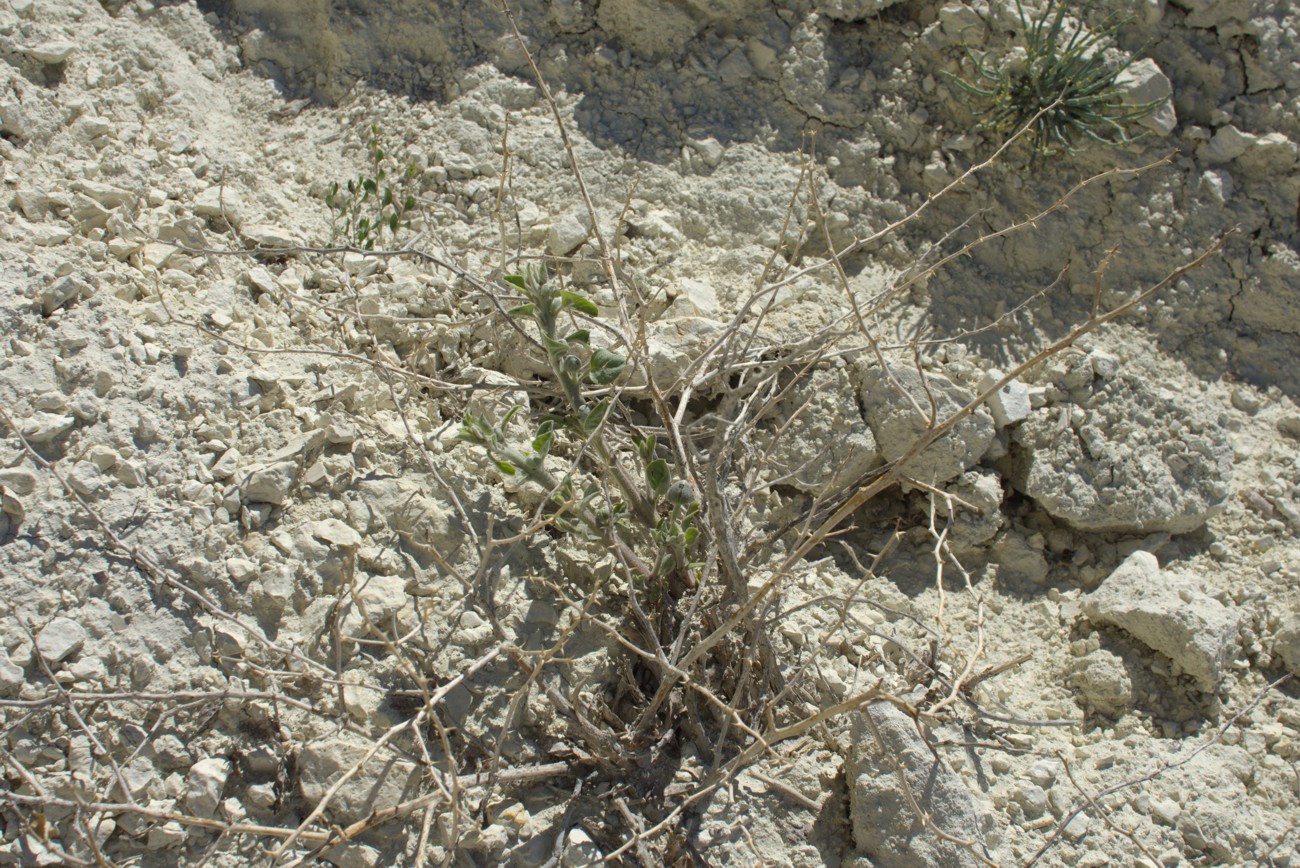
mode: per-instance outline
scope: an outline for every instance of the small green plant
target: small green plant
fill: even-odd
[[[380,144],[380,131],[377,124],[372,124],[368,151],[370,162],[369,174],[364,173],[340,186],[339,182],[332,182],[326,192],[325,203],[334,213],[334,237],[371,251],[387,229],[390,238],[395,238],[399,229],[411,227],[409,215],[417,206],[414,181],[420,171],[413,161],[398,171]]]
[[[667,460],[659,455],[654,435],[611,433],[606,429],[614,403],[608,394],[595,399],[587,393],[615,383],[628,365],[623,355],[605,348],[592,348],[590,330],[582,326],[580,317],[596,318],[600,311],[590,299],[551,280],[544,265],[528,265],[520,274],[505,276],[504,281],[523,295],[523,303],[509,310],[508,315],[533,322],[564,404],[560,410],[542,417],[527,445],[512,443],[506,429],[520,408],[515,407],[496,423],[479,414],[467,413],[457,438],[483,448],[496,467],[506,476],[520,476],[550,492],[554,507],[552,519],[556,526],[571,531],[581,524],[596,534],[643,543],[632,565],[657,596],[672,575],[690,584],[691,553],[700,533],[695,523],[700,507],[689,481],[675,478]],[[570,474],[557,476],[546,467],[546,458],[562,432],[594,456],[597,480],[578,491]],[[626,471],[621,456],[634,453],[643,473],[639,482]]]
[[[1153,114],[1164,100],[1136,105],[1125,104],[1118,78],[1133,63],[1132,59],[1117,65],[1107,60],[1106,53],[1116,45],[1116,32],[1132,18],[1109,17],[1092,31],[1080,21],[1067,21],[1068,4],[1062,0],[1045,0],[1041,10],[1030,17],[1019,0],[1015,3],[1025,35],[1024,51],[991,59],[992,51],[977,55],[966,47],[966,55],[975,65],[973,80],[948,75],[964,92],[993,102],[980,126],[1006,135],[1029,125],[1028,138],[1034,159],[1059,152],[1074,153],[1076,140],[1087,139],[1110,146],[1126,145],[1142,137],[1129,135],[1126,126]]]

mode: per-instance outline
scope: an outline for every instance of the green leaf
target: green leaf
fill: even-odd
[[[408,211],[414,209],[417,203],[416,197],[412,195],[408,195],[403,204],[402,211]]]
[[[661,497],[667,492],[671,481],[671,473],[665,459],[655,459],[646,466],[645,474],[648,485],[656,497]]]
[[[504,276],[503,281],[522,290],[527,290],[527,285],[526,280],[524,276],[516,274]]]
[[[564,340],[568,343],[576,343],[585,345],[589,345],[590,341],[590,332],[586,329],[578,329],[567,336]]]
[[[394,200],[394,195],[391,187],[385,187],[384,193],[381,204],[381,208],[391,205]]]
[[[597,306],[584,296],[577,293],[566,290],[562,290],[560,296],[565,304],[574,308],[583,313],[593,316],[599,316],[599,310]]]
[[[534,438],[531,445],[534,451],[540,454],[544,455],[548,453],[554,439],[554,433],[552,424],[549,420],[543,422],[539,427],[538,433]]]
[[[605,398],[593,407],[580,413],[580,426],[583,436],[589,437],[596,432],[604,421],[611,407],[610,398]]]
[[[619,354],[602,348],[593,353],[590,364],[590,377],[593,383],[600,385],[606,385],[615,381],[621,374],[626,364],[626,358]]]
[[[536,309],[534,304],[529,303],[529,304],[520,305],[507,311],[508,315],[515,316],[532,316]]]
[[[399,219],[397,213],[392,213],[387,221],[391,232],[396,234],[399,224]]]
[[[494,463],[497,468],[504,474],[508,476],[516,475],[517,469],[508,462],[501,460],[495,460]]]
[[[685,545],[688,546],[692,545],[698,537],[699,533],[698,529],[693,527],[686,529],[683,535],[683,540]]]
[[[367,193],[373,193],[377,192],[378,187],[377,183],[374,179],[368,178],[363,180],[362,186]]]

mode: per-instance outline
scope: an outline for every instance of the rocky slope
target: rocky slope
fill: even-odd
[[[1141,82],[1172,94],[1139,143],[1027,164],[1016,149],[952,191],[945,188],[998,146],[947,74],[970,74],[963,44],[1002,53],[1018,42],[1015,3],[912,0],[520,0],[512,11],[527,54],[498,3],[80,0],[0,0],[0,760],[1,864],[590,864],[609,861],[811,865],[1300,865],[1300,704],[1293,676],[1300,674],[1300,378],[1300,224],[1298,11],[1273,2],[1146,2],[1118,33],[1124,51],[1146,50]],[[619,562],[600,539],[535,528],[547,498],[501,473],[456,434],[465,411],[522,420],[555,409],[543,353],[500,315],[501,276],[539,254],[601,307],[591,340],[619,347],[614,312],[630,304],[600,263],[602,238],[617,250],[617,279],[637,295],[624,420],[650,427],[652,382],[696,426],[754,411],[718,497],[739,505],[734,528],[775,560],[752,562],[755,588],[796,545],[783,535],[887,466],[908,478],[852,513],[837,537],[800,558],[761,611],[784,692],[767,717],[676,711],[649,768],[615,773],[591,759],[600,729],[645,688]],[[331,183],[374,173],[371,130],[416,203],[409,226],[379,237],[423,256],[327,250],[348,229],[326,202]],[[1197,257],[1233,226],[1223,250],[1131,311],[995,390],[1005,371]],[[927,426],[987,392],[990,398],[931,447],[908,454]],[[741,763],[740,723],[766,733],[818,718]],[[761,412],[730,397],[749,378],[780,368]],[[716,347],[748,335],[736,367],[720,372]],[[529,66],[530,54],[550,88],[571,148]],[[918,217],[871,244],[854,244],[914,212]]]

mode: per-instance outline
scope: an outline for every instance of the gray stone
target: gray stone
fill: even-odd
[[[54,40],[41,43],[33,47],[22,49],[23,53],[42,63],[51,64],[62,64],[79,48],[75,42],[64,40]]]
[[[273,248],[284,248],[299,247],[302,243],[300,239],[290,231],[277,226],[262,224],[255,224],[244,227],[243,235],[260,247]]]
[[[1211,139],[1205,149],[1205,158],[1212,163],[1225,163],[1240,157],[1254,143],[1256,136],[1242,131],[1232,125],[1227,125],[1219,129]]]
[[[1131,678],[1121,658],[1106,650],[1100,649],[1081,658],[1068,682],[1071,687],[1077,689],[1090,707],[1100,713],[1112,717],[1118,717],[1131,709],[1133,704],[1133,687]]]
[[[19,423],[20,430],[25,438],[32,444],[47,444],[59,439],[71,430],[76,421],[74,417],[66,415],[43,412],[36,412],[29,418]]]
[[[296,479],[298,468],[296,463],[286,461],[248,470],[239,484],[241,493],[247,502],[282,505]]]
[[[421,773],[416,763],[396,759],[387,751],[380,751],[343,786],[329,803],[327,814],[335,823],[346,824],[365,818],[375,811],[383,811],[418,795]],[[350,734],[341,734],[307,744],[299,755],[298,766],[302,796],[313,808],[347,771],[361,762],[370,749],[370,743]]]
[[[821,13],[833,19],[846,22],[853,22],[862,21],[877,15],[883,10],[898,3],[903,0],[815,0],[814,7]]]
[[[757,436],[766,456],[764,467],[771,471],[770,480],[811,494],[829,494],[841,490],[882,462],[874,435],[860,415],[853,382],[843,367],[815,371],[803,379],[775,409],[770,423],[765,423]]]
[[[701,374],[699,368],[692,369],[692,364],[719,338],[726,328],[722,323],[702,317],[678,317],[654,322],[647,329],[647,373],[665,393],[678,393],[685,383],[679,382],[688,371],[694,376]]]
[[[20,496],[27,496],[34,492],[36,485],[37,477],[31,470],[19,467],[0,470],[0,485],[6,488],[13,493]]]
[[[0,644],[0,696],[14,696],[19,692],[25,682],[25,674],[24,670],[12,662],[6,649]]]
[[[360,545],[361,538],[357,531],[338,519],[326,519],[315,523],[312,527],[312,534],[315,538],[336,548],[347,549],[354,549]]]
[[[1029,417],[1032,409],[1028,386],[1013,380],[989,397],[987,406],[997,427],[1001,429],[1018,423]],[[980,382],[978,391],[982,394],[994,386],[1005,376],[1002,372],[995,369],[987,372]]]
[[[36,640],[36,648],[44,659],[50,663],[57,663],[79,651],[89,636],[87,631],[80,623],[69,618],[60,616],[53,619],[38,633]]]
[[[915,721],[891,704],[881,702],[851,716],[852,740],[847,760],[852,831],[859,853],[877,868],[974,868],[986,863],[970,849],[935,835],[915,813],[899,779],[899,767],[918,806],[944,835],[972,843],[980,855],[996,863],[996,856],[982,843],[993,822],[985,806],[980,805],[959,777],[943,760],[937,758],[917,729]],[[878,740],[866,716],[879,734]]]
[[[1122,105],[1139,106],[1160,102],[1155,111],[1150,115],[1137,121],[1138,125],[1153,131],[1162,136],[1168,136],[1177,126],[1177,117],[1172,101],[1172,84],[1152,59],[1146,58],[1132,64],[1117,77],[1116,85],[1120,92]]]
[[[40,301],[43,313],[48,316],[55,311],[69,304],[93,296],[94,288],[88,283],[75,275],[68,275],[53,282],[44,288],[40,294]]]
[[[555,256],[567,256],[583,244],[591,233],[593,226],[589,212],[584,209],[574,209],[560,216],[552,225],[547,236],[547,252]]]
[[[87,180],[79,180],[72,183],[72,189],[87,196],[105,208],[112,209],[135,201],[138,195],[136,192],[103,182]]]
[[[210,757],[194,764],[189,770],[186,780],[186,803],[191,812],[200,817],[209,818],[214,817],[221,802],[221,797],[232,768],[231,760],[221,757]]]
[[[865,369],[861,395],[864,412],[885,458],[893,462],[906,454],[929,429],[931,398],[936,408],[935,422],[939,424],[974,398],[942,375],[928,374],[923,381],[916,370],[899,364],[891,368],[892,379],[878,366],[873,365]],[[938,484],[952,479],[973,466],[989,447],[995,436],[993,417],[981,409],[962,420],[949,432],[908,462],[901,470],[904,474],[929,484]]]
[[[1237,638],[1239,615],[1214,599],[1195,589],[1191,581],[1181,575],[1162,572],[1154,555],[1140,550],[1129,556],[1097,589],[1082,600],[1084,614],[1094,623],[1116,626],[1147,647],[1164,655],[1195,680],[1202,691],[1213,691],[1218,687]]]
[[[1300,676],[1300,611],[1289,615],[1284,619],[1275,635],[1273,650],[1273,654],[1293,674]]]
[[[1054,517],[1085,531],[1144,533],[1158,532],[1184,533],[1197,529],[1221,509],[1230,491],[1233,455],[1221,409],[1215,405],[1194,405],[1175,395],[1159,393],[1133,375],[1121,374],[1096,386],[1086,408],[1069,404],[1050,405],[1036,411],[1012,433],[1012,442],[1021,448],[1008,476],[1012,484]]]

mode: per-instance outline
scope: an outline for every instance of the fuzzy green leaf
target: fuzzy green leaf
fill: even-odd
[[[615,381],[621,374],[626,365],[626,358],[619,354],[602,348],[593,353],[590,364],[590,377],[593,383],[600,385],[606,385]]]
[[[565,304],[572,307],[581,312],[593,316],[599,316],[599,310],[597,306],[584,296],[571,291],[564,290],[559,293]]]
[[[656,497],[661,497],[668,492],[671,481],[671,472],[665,459],[655,459],[646,465],[645,476],[649,487]]]

